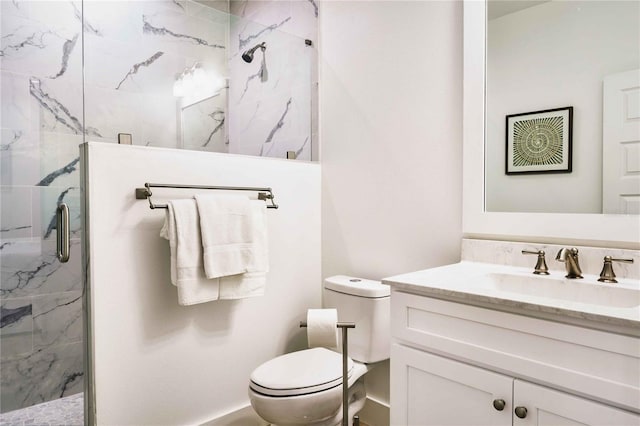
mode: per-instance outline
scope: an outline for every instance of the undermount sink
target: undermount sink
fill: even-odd
[[[579,303],[616,308],[640,308],[640,289],[624,287],[613,284],[593,283],[589,280],[579,279],[570,279],[555,277],[517,274],[513,273],[487,273],[477,278],[476,285],[482,288],[504,292],[513,293],[549,299],[556,299]]]

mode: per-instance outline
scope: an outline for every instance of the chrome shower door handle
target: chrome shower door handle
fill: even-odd
[[[57,207],[56,214],[56,253],[58,260],[62,263],[68,262],[70,254],[70,241],[69,218],[69,210],[66,203],[62,203]]]

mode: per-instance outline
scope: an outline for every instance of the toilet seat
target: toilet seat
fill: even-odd
[[[266,362],[254,370],[251,375],[250,388],[256,392],[269,396],[294,396],[310,394],[333,388],[342,384],[342,354],[323,348],[313,348],[283,355]],[[353,361],[348,357],[348,374],[350,378],[354,366]]]

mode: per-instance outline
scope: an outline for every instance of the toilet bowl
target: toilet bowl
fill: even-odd
[[[284,355],[273,359],[263,364],[252,372],[249,393],[251,403],[257,413],[265,420],[276,425],[338,425],[342,417],[335,420],[337,414],[341,414],[342,400],[342,354],[323,348],[313,348]],[[367,366],[349,359],[348,366],[349,400],[350,413],[361,409],[366,397],[362,377],[368,370]]]
[[[342,354],[325,348],[312,348],[279,356],[257,367],[251,375],[249,390],[251,405],[260,417],[274,425],[283,426],[311,425],[316,426],[338,426],[342,420]],[[355,322],[356,328],[349,331],[348,388],[349,417],[354,416],[363,408],[366,398],[364,376],[376,362],[389,358],[390,331],[389,326],[389,287],[379,282],[344,276],[335,276],[325,280],[323,290],[324,306],[338,309],[338,321]]]

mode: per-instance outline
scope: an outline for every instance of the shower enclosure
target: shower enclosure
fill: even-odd
[[[140,145],[311,160],[317,158],[317,52],[317,7],[315,2],[192,1],[188,0],[130,1],[13,1],[1,1],[0,85],[1,127],[0,174],[0,420],[25,407],[82,393],[85,387],[83,313],[84,282],[82,268],[79,158],[78,145],[85,141],[118,142],[119,134],[130,135],[133,145]],[[62,203],[69,205],[71,222],[71,253],[69,263],[60,263],[56,257],[56,207]],[[263,42],[250,63],[242,59],[242,53]]]

